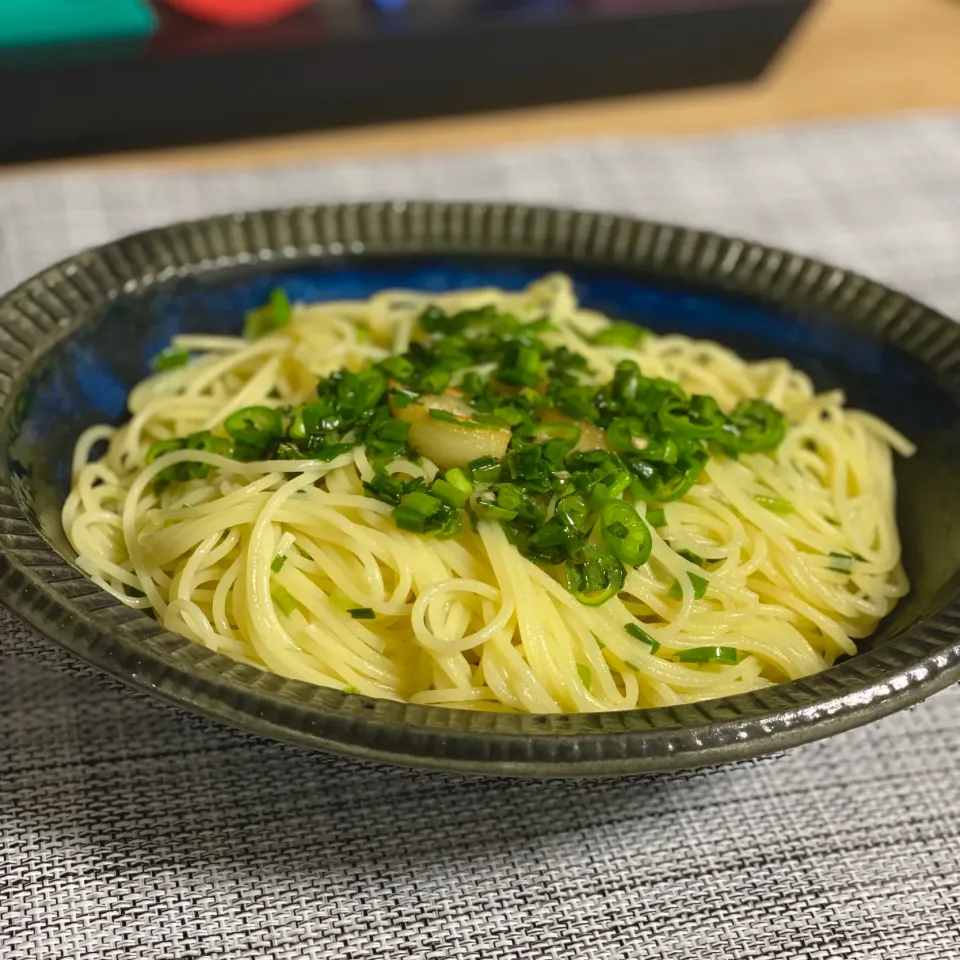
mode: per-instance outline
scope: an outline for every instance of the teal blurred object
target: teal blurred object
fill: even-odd
[[[145,0],[0,0],[0,48],[80,41],[121,38],[148,35],[154,30],[157,20],[155,12]]]

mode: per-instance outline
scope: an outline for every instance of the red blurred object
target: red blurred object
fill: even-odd
[[[184,13],[199,19],[232,25],[259,24],[277,20],[309,5],[313,0],[164,0],[168,5]]]

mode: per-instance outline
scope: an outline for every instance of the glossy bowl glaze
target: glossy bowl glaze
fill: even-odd
[[[227,216],[149,231],[73,257],[27,282],[0,301],[0,598],[26,622],[82,659],[166,701],[260,734],[332,752],[458,771],[535,775],[623,774],[690,767],[764,754],[841,731],[910,705],[960,678],[960,499],[956,491],[960,468],[960,328],[928,308],[869,280],[800,256],[709,233],[614,216],[490,204],[385,203],[301,208]],[[850,401],[889,420],[919,445],[918,456],[898,463],[899,519],[912,591],[856,656],[817,676],[757,692],[687,706],[600,714],[541,716],[498,715],[374,700],[289,680],[235,662],[171,633],[102,592],[75,567],[58,518],[69,484],[71,452],[78,434],[93,422],[122,420],[128,390],[149,371],[149,361],[178,331],[236,333],[245,311],[279,284],[295,299],[363,297],[390,285],[438,291],[487,284],[515,289],[556,268],[572,274],[584,304],[655,328],[715,339],[750,357],[783,356],[812,376],[819,389],[843,386]]]

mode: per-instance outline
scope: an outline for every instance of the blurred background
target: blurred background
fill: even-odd
[[[0,9],[0,164],[85,154],[216,144],[190,156],[194,162],[366,151],[447,147],[560,135],[704,132],[765,123],[960,105],[960,5],[950,0],[109,0],[3,0]],[[244,140],[241,152],[222,144]],[[167,153],[163,157],[175,163],[185,154]]]

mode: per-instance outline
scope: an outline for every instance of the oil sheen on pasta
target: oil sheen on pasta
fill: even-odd
[[[841,391],[816,394],[809,379],[782,359],[750,363],[719,345],[678,336],[604,337],[612,321],[577,304],[569,278],[554,274],[517,293],[485,288],[439,295],[387,290],[366,301],[295,305],[282,324],[270,324],[270,307],[248,319],[246,337],[181,335],[129,397],[130,420],[121,427],[93,426],[78,440],[63,524],[83,570],[107,591],[197,643],[281,675],[363,695],[451,707],[541,713],[615,710],[683,703],[749,691],[821,671],[867,636],[907,590],[896,527],[893,453],[910,456],[912,444],[872,415],[845,408]],[[323,458],[302,457],[292,445],[273,460],[233,459],[223,424],[238,411],[267,408],[289,427],[294,410],[317,399],[317,381],[341,370],[363,372],[425,339],[425,310],[447,317],[483,310],[537,326],[542,342],[585,359],[584,384],[609,384],[623,361],[635,361],[645,377],[677,381],[689,395],[709,396],[727,414],[755,398],[783,412],[787,430],[772,449],[729,455],[715,443],[690,489],[667,502],[624,492],[628,525],[651,542],[642,564],[618,563],[622,583],[570,583],[563,564],[529,559],[531,531],[516,533],[488,484],[472,480],[469,466],[450,476],[462,489],[434,516],[459,517],[443,536],[430,528],[431,486],[468,457],[510,444],[510,428],[493,415],[458,452],[457,426],[471,416],[457,387],[467,373],[486,383],[496,372],[481,363],[439,381],[435,415],[417,394],[390,408],[409,432],[406,447],[391,455],[349,442],[324,447]],[[568,470],[550,475],[561,493],[539,495],[544,525],[554,517]],[[598,519],[575,549],[610,557]],[[583,449],[609,449],[602,433],[584,422],[572,434]],[[420,491],[407,513],[370,485]],[[561,439],[573,417],[537,410]],[[209,441],[183,446],[188,436],[207,436]]]

